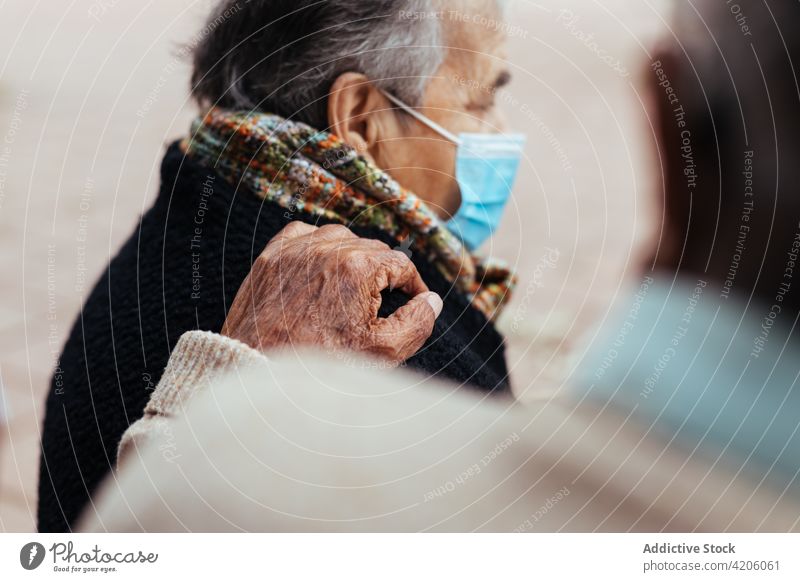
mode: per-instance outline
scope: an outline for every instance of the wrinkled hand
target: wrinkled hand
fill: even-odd
[[[320,345],[330,349],[343,349],[369,353],[397,365],[418,351],[432,332],[435,320],[442,310],[442,300],[437,294],[429,291],[410,259],[403,253],[391,250],[384,242],[358,237],[342,225],[313,226],[300,222],[292,222],[273,238],[256,260],[235,298],[222,330],[223,334],[263,351],[290,345]],[[378,317],[382,290],[387,288],[404,290],[412,299],[387,318]]]

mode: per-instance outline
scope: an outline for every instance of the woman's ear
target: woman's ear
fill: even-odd
[[[340,75],[334,82],[329,93],[327,107],[329,130],[362,154],[372,158],[376,144],[386,136],[381,135],[386,115],[391,113],[387,108],[385,98],[366,76],[359,73],[347,72]]]

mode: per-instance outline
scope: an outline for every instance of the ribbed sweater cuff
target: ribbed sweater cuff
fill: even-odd
[[[212,384],[223,375],[239,368],[245,368],[268,361],[265,355],[241,342],[215,333],[203,331],[190,331],[182,335],[171,355],[162,377],[152,394],[144,410],[144,416],[131,425],[123,435],[119,445],[117,458],[118,462],[133,444],[142,444],[157,428],[159,423],[181,411],[191,397]]]
[[[258,362],[262,362],[267,358],[263,354],[234,339],[207,331],[190,331],[182,335],[173,351],[160,381],[152,395],[145,409],[145,414],[171,416],[180,410],[184,403],[195,393],[213,383],[216,379],[230,371],[242,367],[248,367]]]

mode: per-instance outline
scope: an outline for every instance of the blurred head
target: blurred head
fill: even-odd
[[[704,0],[691,4],[677,3],[672,36],[658,51],[646,74],[650,80],[654,122],[660,133],[659,155],[664,174],[664,222],[655,261],[662,267],[694,276],[705,276],[731,289],[731,294],[751,294],[774,303],[781,284],[800,276],[800,267],[791,262],[792,244],[800,244],[800,197],[797,192],[800,181],[800,96],[796,69],[800,59],[800,6],[797,2],[743,3],[737,13],[728,3]],[[784,297],[784,307],[800,308],[800,281]]]
[[[456,145],[393,105],[381,91],[392,94],[456,135],[461,132],[498,132],[504,124],[494,105],[495,90],[510,79],[504,64],[505,52],[501,0],[466,0],[447,2],[436,0],[252,0],[248,3],[224,0],[211,17],[207,32],[194,51],[193,93],[201,105],[267,111],[335,133],[425,201],[442,217],[449,218],[460,205],[459,188],[454,176]]]

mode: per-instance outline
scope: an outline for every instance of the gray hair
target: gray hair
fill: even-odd
[[[264,110],[305,122],[320,129],[327,128],[327,96],[334,80],[347,70],[362,73],[376,85],[412,105],[419,104],[429,80],[444,60],[441,24],[443,12],[437,12],[439,0],[223,0],[213,12],[193,53],[192,93],[201,106],[215,105],[232,109]]]

